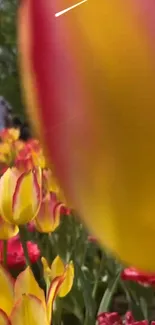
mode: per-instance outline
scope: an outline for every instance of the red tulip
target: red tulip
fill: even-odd
[[[131,281],[138,282],[145,285],[155,285],[155,273],[149,273],[138,270],[136,268],[132,267],[128,268],[126,268],[122,271],[121,276],[121,277],[123,280],[127,280]]]
[[[7,247],[7,266],[10,268],[14,268],[18,269],[23,268],[26,264],[25,258],[21,242],[20,241],[19,236],[16,236],[8,240]],[[38,247],[37,244],[34,243],[30,241],[27,242],[27,247],[29,256],[31,263],[36,263],[40,256],[40,252]],[[0,261],[2,264],[3,260],[3,241],[0,241]]]

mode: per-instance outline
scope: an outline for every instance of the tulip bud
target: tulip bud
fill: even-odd
[[[25,224],[31,221],[36,215],[39,209],[41,201],[41,174],[40,169],[32,170],[26,173],[19,174],[17,170],[15,169],[8,168],[6,172],[3,175],[0,180],[0,212],[3,219],[8,222],[13,224],[20,225]]]
[[[19,12],[19,20],[18,29],[21,75],[25,97],[30,116],[39,132],[46,150],[49,159],[53,164],[59,181],[67,198],[85,221],[91,231],[99,240],[103,244],[123,260],[142,269],[155,270],[155,261],[153,257],[155,248],[155,138],[155,0],[90,0],[58,17],[54,17],[57,11],[68,2],[60,0],[54,2],[47,0],[22,0]]]
[[[60,203],[57,202],[54,195],[52,193],[48,193],[43,199],[41,204],[40,209],[37,215],[36,214],[35,222],[36,228],[39,232],[43,232],[46,233],[55,231],[55,229],[59,226],[60,222],[60,218],[61,212],[62,207],[64,207],[64,204]]]

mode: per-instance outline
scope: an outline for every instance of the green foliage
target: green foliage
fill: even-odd
[[[23,114],[22,109],[23,111],[21,100],[20,86],[18,69],[17,58],[17,45],[16,24],[16,20],[18,1],[16,0],[0,0],[0,95],[4,96],[11,104],[16,112]]]

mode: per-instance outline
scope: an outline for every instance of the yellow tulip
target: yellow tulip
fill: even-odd
[[[59,297],[63,297],[67,295],[70,291],[72,287],[74,278],[74,266],[72,261],[65,265],[59,256],[57,256],[52,263],[51,267],[48,266],[47,260],[43,257],[41,258],[44,270],[44,275],[46,280],[48,278],[51,280],[49,281],[53,281],[58,277],[63,277],[63,280],[59,288],[58,295]]]
[[[55,231],[55,229],[59,226],[60,222],[61,210],[64,205],[64,204],[56,202],[55,195],[51,193],[48,193],[43,199],[41,204],[40,209],[34,221],[35,223],[36,229],[40,232],[46,233]]]
[[[13,224],[11,224],[7,222],[2,218],[0,216],[0,239],[3,240],[7,240],[13,237],[17,234],[19,230],[18,226],[17,226]]]
[[[49,159],[54,165],[58,179],[62,186],[67,198],[85,221],[90,229],[103,245],[107,247],[123,260],[142,269],[155,270],[155,261],[152,257],[155,249],[155,139],[155,71],[154,67],[155,57],[155,0],[90,0],[56,18],[55,13],[66,8],[70,1],[59,0],[54,2],[47,0],[22,0],[19,12],[18,29],[21,75],[25,98],[31,119],[40,134]]]
[[[52,282],[51,283],[47,298],[47,313],[48,319],[50,322],[52,312],[52,308],[53,304],[51,304],[52,297],[56,297],[57,294],[59,297],[63,297],[67,295],[70,291],[73,285],[74,275],[74,266],[72,261],[65,265],[59,256],[57,256],[54,260],[50,268],[48,265],[47,260],[43,257],[41,258],[42,262],[44,271],[44,275],[46,283]]]
[[[40,169],[32,170],[26,173],[19,174],[17,170],[15,169],[8,168],[6,172],[3,175],[0,180],[0,213],[3,219],[7,222],[18,225],[25,224],[33,219],[36,215],[39,209],[41,201],[41,173]]]
[[[3,325],[44,325],[50,325],[51,323],[52,312],[54,299],[55,299],[58,293],[62,283],[66,277],[65,272],[61,275],[57,275],[51,283],[49,289],[46,300],[43,290],[41,289],[36,281],[30,268],[28,266],[17,278],[15,282],[4,268],[0,265],[0,283],[1,287],[0,294],[0,324]]]

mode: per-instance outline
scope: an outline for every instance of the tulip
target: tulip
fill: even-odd
[[[51,267],[48,266],[47,260],[43,257],[42,256],[42,261],[44,272],[45,282],[46,280],[47,286],[50,280],[52,286],[52,282],[53,283],[53,288],[55,283],[56,286],[56,281],[57,279],[61,279],[57,287],[56,291],[56,295],[60,296],[58,297],[63,297],[67,295],[70,291],[73,285],[74,275],[74,266],[72,261],[65,265],[59,256],[57,256],[52,263]],[[48,290],[50,291],[49,292],[47,300],[47,311],[48,319],[50,322],[52,311],[52,305],[49,298],[50,296],[50,292],[52,292],[52,288]]]
[[[6,128],[8,129],[3,129],[0,133],[0,137],[1,141],[9,143],[13,143],[13,142],[18,140],[20,135],[20,133],[19,129],[13,128]]]
[[[56,278],[60,276],[63,277],[63,280],[59,288],[59,289],[58,293],[59,297],[63,297],[67,295],[70,291],[73,285],[74,275],[74,266],[72,261],[65,265],[59,256],[57,256],[54,260],[51,265],[51,267],[49,267],[47,262],[45,258],[43,256],[41,260],[43,265],[45,279],[49,278],[51,280],[49,281],[54,281]]]
[[[86,222],[90,230],[99,240],[103,245],[107,247],[124,261],[141,269],[155,270],[155,261],[152,257],[155,249],[155,149],[155,71],[154,67],[155,57],[155,0],[103,0],[89,0],[75,8],[56,18],[57,11],[66,9],[68,1],[28,0],[22,0],[19,10],[18,30],[21,76],[25,99],[31,119],[41,138],[48,158],[54,166],[55,172],[68,200]]]
[[[41,173],[40,169],[32,170],[26,173],[19,174],[18,170],[9,168],[3,175],[0,180],[0,213],[2,217],[5,221],[13,224],[20,225],[25,224],[35,218],[36,214],[37,214],[40,206],[41,200]]]
[[[137,269],[133,267],[129,267],[124,269],[121,274],[121,278],[124,280],[137,282],[145,286],[155,286],[155,273],[144,272]]]
[[[2,266],[0,266],[0,283],[1,287],[0,296],[0,321],[3,320],[0,324],[15,325],[25,325],[30,324],[37,325],[50,325],[54,299],[55,299],[61,286],[63,282],[66,278],[66,274],[67,270],[61,275],[57,274],[51,283],[46,300],[43,290],[41,289],[36,281],[30,268],[28,267],[22,272],[19,275],[15,282]]]
[[[17,226],[9,223],[5,221],[0,217],[0,239],[5,240],[9,239],[9,238],[13,237],[17,234],[19,230]]]
[[[41,204],[40,209],[37,215],[36,214],[35,223],[36,229],[40,232],[47,233],[55,231],[55,229],[59,226],[60,222],[60,218],[62,209],[64,205],[61,203],[57,202],[54,195],[52,193],[48,193],[43,199]]]
[[[7,267],[11,269],[17,269],[19,270],[24,268],[26,264],[25,256],[24,253],[23,249],[19,236],[15,236],[11,238],[10,238],[7,243],[7,255],[6,257]],[[40,257],[40,251],[37,245],[37,244],[34,243],[30,241],[28,241],[27,244],[27,249],[30,261],[32,264],[37,262]],[[4,245],[3,241],[0,241],[0,263],[3,263],[3,257]]]
[[[27,141],[23,147],[18,153],[15,160],[15,166],[22,171],[28,171],[33,168],[35,167],[39,167],[43,169],[45,166],[45,160],[42,149],[38,140],[32,139],[29,141]]]
[[[111,313],[105,312],[101,313],[97,316],[98,324],[99,325],[123,325],[121,324],[128,325],[147,325],[149,324],[147,320],[135,321],[135,320],[131,312],[129,311],[125,314],[125,318],[126,319],[122,320],[120,315],[116,312]],[[154,325],[154,321],[153,322],[152,320],[151,325]]]

